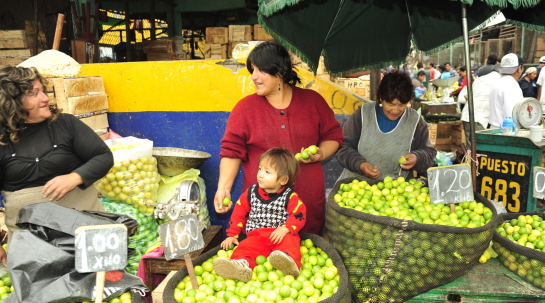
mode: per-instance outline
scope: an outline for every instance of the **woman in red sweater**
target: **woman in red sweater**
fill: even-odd
[[[225,197],[231,197],[231,190],[241,162],[244,174],[244,189],[256,183],[259,156],[270,148],[278,146],[297,152],[311,145],[318,145],[319,151],[305,160],[301,160],[301,173],[295,181],[294,189],[307,206],[307,223],[301,232],[321,234],[325,221],[325,190],[324,175],[321,162],[335,153],[343,141],[342,130],[331,109],[324,99],[315,91],[294,86],[301,82],[292,65],[288,51],[282,46],[273,42],[263,42],[254,48],[247,60],[247,68],[256,87],[256,93],[248,96],[239,101],[232,111],[228,120],[220,151],[220,173],[217,190],[214,201],[215,208],[218,213],[226,213],[232,206],[223,206],[222,201]]]

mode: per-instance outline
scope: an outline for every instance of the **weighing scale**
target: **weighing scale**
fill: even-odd
[[[516,103],[514,107],[513,106],[512,117],[513,121],[517,127],[519,136],[529,136],[529,130],[531,126],[537,125],[541,124],[543,117],[543,111],[542,106],[540,102],[534,98],[524,98],[524,99]]]
[[[431,81],[431,83],[437,86],[442,88],[442,93],[441,102],[446,103],[452,103],[454,102],[454,98],[450,97],[450,93],[453,91],[452,86],[454,83],[458,81],[460,77],[458,75],[457,77],[453,77],[444,79],[438,79]]]
[[[154,213],[156,218],[161,219],[169,218],[171,221],[189,214],[196,214],[199,218],[200,208],[200,188],[198,182],[190,180],[183,180],[175,190],[175,194],[169,202],[156,204]],[[158,170],[161,175],[165,175],[171,177],[179,175],[192,168],[197,168],[204,163],[207,159],[211,157],[211,154],[200,151],[169,147],[153,147],[153,155],[157,160]],[[202,231],[207,225],[199,221],[199,226]]]

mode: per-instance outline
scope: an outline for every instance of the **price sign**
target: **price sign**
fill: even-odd
[[[535,166],[534,169],[533,174],[534,172],[533,178],[534,182],[533,191],[533,197],[539,199],[544,199],[545,197],[545,168],[543,167],[539,167]]]
[[[203,248],[204,246],[204,240],[198,226],[198,221],[196,215],[190,214],[159,226],[159,233],[163,246],[166,260],[168,261],[177,257],[182,256]]]
[[[458,165],[445,166],[439,167],[435,167],[428,169],[428,175],[430,190],[430,199],[434,204],[442,203],[444,204],[459,203],[466,201],[474,201],[472,178],[470,166],[466,164],[460,164]]]
[[[121,224],[107,224],[103,225],[84,226],[80,227],[75,230],[75,243],[76,249],[75,254],[76,270],[81,273],[118,270],[125,268],[127,263],[127,229],[125,225]]]

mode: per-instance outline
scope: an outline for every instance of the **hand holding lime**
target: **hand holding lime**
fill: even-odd
[[[223,205],[225,206],[229,206],[230,202],[231,204],[231,199],[229,197],[225,197],[222,202]]]
[[[309,152],[314,155],[315,154],[318,152],[318,147],[316,145],[312,145],[308,147],[307,150]]]
[[[298,161],[300,161],[302,157],[302,154],[301,153],[297,153],[295,156],[295,159]]]
[[[403,157],[400,157],[398,161],[399,165],[403,165],[404,162],[408,160],[407,159]]]

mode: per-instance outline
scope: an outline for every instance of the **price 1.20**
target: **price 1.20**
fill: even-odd
[[[433,203],[441,203],[445,204],[454,203],[458,203],[466,201],[473,201],[474,199],[471,173],[469,165],[462,164],[458,165],[432,168],[428,170],[429,181],[431,186],[430,191],[430,198]]]

